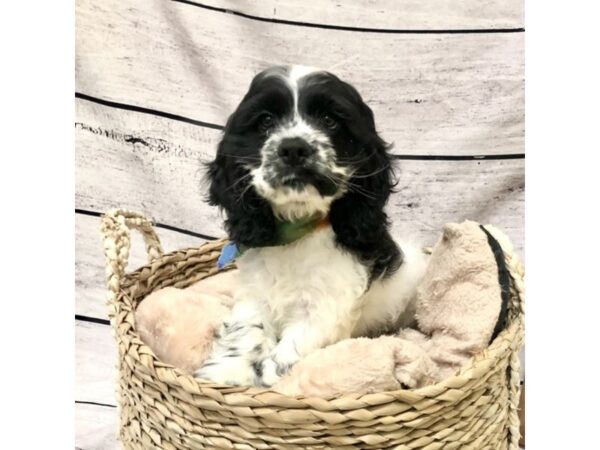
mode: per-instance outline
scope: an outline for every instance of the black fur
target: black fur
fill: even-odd
[[[392,164],[387,145],[377,133],[372,111],[365,103],[355,88],[329,73],[317,72],[301,79],[299,84],[298,107],[304,119],[311,125],[328,135],[334,147],[338,165],[350,166],[355,171],[348,184],[348,192],[331,204],[330,219],[338,244],[359,257],[371,269],[371,280],[393,273],[402,264],[402,253],[389,234],[389,223],[384,208],[394,185]],[[226,227],[231,239],[243,245],[257,247],[273,245],[276,222],[270,205],[250,186],[249,167],[258,167],[260,163],[260,150],[269,135],[261,129],[261,118],[268,113],[277,121],[288,119],[293,113],[293,96],[283,78],[272,75],[285,74],[286,68],[274,67],[256,76],[242,102],[228,120],[215,160],[210,164],[208,173],[210,181],[209,203],[223,208],[227,214]],[[339,186],[335,186],[317,171],[313,170],[304,177],[323,195],[332,195]]]
[[[265,79],[265,74],[259,74],[253,81],[248,92],[237,109],[227,121],[222,139],[218,147],[216,159],[208,165],[208,174],[210,185],[208,200],[211,205],[220,206],[226,213],[225,227],[231,240],[248,247],[260,247],[272,245],[275,235],[275,219],[269,202],[259,196],[253,188],[249,186],[248,167],[256,167],[260,165],[260,155],[259,151],[267,136],[258,129],[258,122],[263,114],[268,112],[281,117],[290,113],[293,100],[290,93],[284,83],[273,78]]]

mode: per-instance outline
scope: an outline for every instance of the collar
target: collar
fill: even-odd
[[[277,220],[276,225],[274,246],[288,245],[300,239],[310,233],[326,227],[330,224],[329,217],[327,216],[316,215],[306,219],[293,221],[281,220]],[[249,248],[231,241],[223,247],[221,254],[218,259],[217,264],[218,268],[221,269],[231,263]]]
[[[327,216],[316,215],[306,219],[294,221],[276,221],[276,236],[274,246],[286,245],[294,242],[300,239],[310,233],[323,228],[329,225],[329,217]]]

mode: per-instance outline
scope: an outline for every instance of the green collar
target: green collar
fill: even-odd
[[[329,224],[328,216],[323,217],[319,215],[298,221],[277,221],[276,226],[276,235],[275,246],[286,245],[300,239],[306,235]]]
[[[307,219],[296,221],[292,221],[278,220],[276,223],[275,240],[272,246],[280,246],[292,243],[300,239],[315,230],[323,228],[330,224],[328,216],[313,216]],[[221,268],[234,261],[239,256],[249,248],[243,245],[230,242],[223,249],[218,261],[217,266]]]
[[[305,219],[292,221],[284,220],[276,220],[275,240],[271,246],[278,246],[287,245],[296,241],[316,230],[329,225],[329,217],[327,216],[315,215]],[[249,248],[238,243],[239,255]]]

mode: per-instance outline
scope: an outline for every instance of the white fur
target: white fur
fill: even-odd
[[[364,306],[361,312],[361,319],[353,330],[353,336],[365,336],[375,334],[383,329],[397,329],[411,325],[414,319],[414,298],[417,286],[421,280],[426,269],[427,259],[421,248],[412,242],[405,241],[398,244],[404,255],[403,263],[400,267],[391,277],[375,281],[365,295]]]
[[[397,324],[411,303],[425,267],[425,260],[421,251],[404,245],[405,259],[400,269],[388,279],[374,281],[368,289],[368,272],[366,267],[351,254],[336,245],[334,233],[330,226],[316,231],[293,243],[285,246],[249,249],[238,260],[239,280],[235,306],[229,324],[238,333],[233,337],[225,333],[213,352],[208,370],[201,369],[196,376],[230,384],[246,384],[253,379],[253,365],[262,364],[262,376],[258,384],[270,386],[292,365],[309,352],[346,338],[362,335]],[[237,349],[241,346],[245,349],[254,349],[254,353],[244,352],[237,357],[223,357],[231,346]],[[262,330],[256,327],[259,322],[264,325]]]
[[[298,106],[299,80],[304,77],[310,74],[318,71],[318,69],[312,67],[299,65],[293,65],[290,69],[285,80],[288,84],[293,94],[294,102],[294,109],[295,113],[294,118],[296,119],[300,117]]]
[[[280,218],[291,221],[313,216],[317,214],[326,215],[332,202],[336,198],[333,196],[320,196],[316,188],[312,186],[307,186],[301,190],[297,190],[286,186],[274,188],[263,180],[261,176],[257,175],[254,180],[257,191],[264,197],[269,199],[272,205],[275,215]]]

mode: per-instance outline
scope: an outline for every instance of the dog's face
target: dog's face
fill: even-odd
[[[273,215],[290,220],[311,216],[317,213],[327,214],[335,201],[353,193],[365,200],[385,204],[390,190],[390,163],[385,144],[376,131],[372,112],[354,88],[328,72],[310,70],[300,67],[273,67],[262,72],[254,78],[247,93],[235,112],[229,117],[215,161],[210,166],[211,189],[210,202],[225,207],[229,220],[229,229],[236,208],[250,210],[249,205],[268,204]]]

